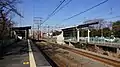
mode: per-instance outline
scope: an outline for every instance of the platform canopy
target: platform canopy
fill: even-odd
[[[89,27],[90,25],[94,25],[100,23],[98,22],[92,22],[94,23],[90,23],[79,25],[75,27],[73,27],[62,29],[64,31],[72,31],[77,28],[79,29],[80,28]]]
[[[24,27],[12,27],[12,30],[26,30],[31,29],[31,26],[28,26]]]
[[[88,27],[91,25],[94,25],[100,23],[98,22],[93,22],[95,23],[90,23],[79,25],[78,24],[77,28],[81,28]]]
[[[90,25],[94,25],[100,23],[98,22],[91,22],[93,23],[89,23],[80,25],[73,27],[65,28],[61,30],[64,32],[64,35],[62,36],[66,37],[73,36],[71,35],[76,36],[77,34],[77,29],[84,28],[85,27],[89,27]]]

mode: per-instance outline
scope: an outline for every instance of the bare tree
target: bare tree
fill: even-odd
[[[13,23],[10,17],[13,13],[17,14],[18,16],[23,17],[17,10],[16,8],[16,4],[21,2],[18,0],[0,0],[0,28],[1,26],[0,31],[0,39],[4,39],[5,38],[9,35],[10,27],[12,27]]]

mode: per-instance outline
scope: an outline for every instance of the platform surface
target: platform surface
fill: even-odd
[[[0,59],[0,67],[31,67],[30,64],[31,64],[30,61],[31,61],[30,58],[30,54],[28,53],[32,53],[33,55],[33,56],[35,63],[36,67],[52,67],[42,54],[38,49],[32,42],[33,41],[30,41],[30,45],[32,50],[32,52],[29,51],[28,40],[23,40],[19,41],[6,48],[5,49],[6,53],[4,57]]]

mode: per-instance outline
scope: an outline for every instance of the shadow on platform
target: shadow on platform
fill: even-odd
[[[1,47],[2,48],[1,51],[0,56],[1,54],[0,59],[0,60],[4,59],[5,56],[14,55],[20,55],[30,52],[28,51],[28,47],[27,43],[28,45],[27,40],[17,40],[17,41],[7,46]]]

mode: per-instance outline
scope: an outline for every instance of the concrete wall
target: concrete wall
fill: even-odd
[[[64,42],[63,31],[62,32],[60,35],[56,36],[57,39],[56,40],[57,43],[60,44],[64,44]]]

